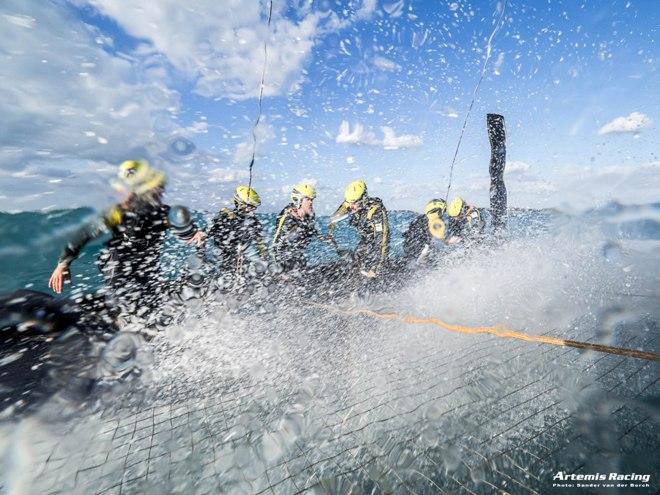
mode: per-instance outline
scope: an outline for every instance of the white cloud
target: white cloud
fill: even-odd
[[[381,129],[384,135],[382,142],[384,149],[389,150],[393,150],[403,148],[417,147],[422,145],[422,139],[418,136],[409,134],[405,135],[396,136],[395,131],[391,128],[384,125]]]
[[[36,23],[36,19],[32,17],[24,15],[16,15],[4,14],[3,16],[6,21],[17,26],[30,29],[35,27]]]
[[[14,1],[5,1],[0,7],[12,15],[0,15],[0,52],[9,54],[0,66],[0,168],[23,169],[32,159],[42,162],[64,160],[119,161],[133,154],[145,156],[156,144],[153,126],[155,113],[171,121],[171,115],[167,108],[177,109],[179,96],[156,80],[136,78],[136,62],[123,58],[113,57],[95,42],[95,33],[87,26],[70,15],[68,10],[57,4]],[[29,29],[15,19],[31,19],[37,29]]]
[[[523,172],[517,172],[507,176],[505,180],[509,206],[534,207],[559,207],[581,211],[612,200],[627,204],[648,204],[656,201],[660,194],[660,161],[601,166],[591,165],[566,165],[543,168],[533,167]],[[481,174],[464,178],[459,176],[452,185],[452,191],[456,194],[464,194],[467,200],[482,206],[488,205],[490,180],[485,169]]]
[[[514,182],[508,186],[509,193],[528,193],[532,194],[547,193],[553,193],[558,191],[557,185],[547,180],[522,180],[520,181]]]
[[[568,166],[559,170],[557,183],[561,185],[560,189],[562,202],[580,209],[585,209],[606,201],[615,200],[623,203],[634,204],[644,204],[655,202],[660,195],[660,161],[602,166]]]
[[[352,131],[350,129],[350,125],[348,121],[342,121],[340,125],[339,132],[335,139],[337,143],[351,144],[380,145],[380,142],[372,131],[365,129],[364,125],[360,123],[356,123]]]
[[[397,0],[393,2],[385,4],[383,8],[391,17],[396,18],[400,17],[403,14],[405,6],[404,0]]]
[[[363,0],[360,7],[355,14],[355,18],[359,20],[365,20],[370,18],[375,11],[377,4],[377,0]]]
[[[380,56],[376,56],[373,61],[373,64],[378,68],[382,70],[387,71],[396,72],[401,70],[401,66],[393,61],[384,57]]]
[[[525,162],[521,161],[511,161],[506,163],[505,170],[505,174],[513,175],[514,174],[523,174],[530,171],[531,166]]]
[[[253,144],[248,142],[244,142],[238,144],[235,149],[233,157],[233,162],[237,164],[244,163],[248,163],[251,159],[253,148]]]
[[[647,116],[639,112],[633,112],[626,117],[619,117],[606,124],[597,132],[601,135],[613,133],[639,133],[643,129],[649,127],[651,124],[651,119]]]
[[[258,154],[262,145],[267,142],[272,140],[275,136],[275,132],[273,126],[269,123],[267,119],[262,117],[262,118],[255,130],[254,134],[256,138],[256,150]],[[254,147],[254,140],[250,140],[238,144],[235,149],[233,157],[234,163],[243,163],[247,164],[250,161]]]
[[[71,158],[65,161],[54,162],[47,157],[42,161],[36,158],[19,171],[12,171],[0,168],[0,191],[11,191],[10,197],[0,195],[0,211],[15,211],[34,210],[51,207],[75,207],[93,205],[102,207],[116,200],[109,185],[111,179],[115,176],[116,168],[114,164]]]
[[[454,109],[450,107],[442,111],[439,115],[450,118],[457,118],[459,117],[458,112]]]
[[[201,121],[194,122],[189,126],[186,129],[190,132],[196,134],[204,134],[208,133],[208,122],[204,120],[199,120]]]
[[[168,198],[206,207],[211,201],[224,199],[228,193],[220,184],[209,191],[208,184],[232,179],[231,173],[215,171],[223,157],[202,152],[184,135],[203,133],[208,127],[203,118],[186,128],[179,128],[174,119],[179,110],[179,95],[164,84],[162,56],[153,56],[153,50],[130,56],[113,54],[105,50],[109,42],[58,3],[21,2],[17,0],[0,3],[0,52],[10,54],[0,67],[0,190],[13,192],[0,196],[0,210],[35,210],[48,207],[104,206],[116,200],[108,183],[116,172],[116,164],[125,159],[136,157],[146,158],[168,173]],[[247,171],[233,173],[235,180],[245,176]]]
[[[304,9],[298,9],[299,19],[291,20],[285,16],[285,4],[275,2],[270,30],[264,20],[265,11],[263,2],[236,0],[190,0],[183,8],[179,0],[161,0],[157,2],[136,2],[131,0],[77,0],[81,3],[88,3],[116,21],[132,36],[149,41],[157,51],[165,55],[170,63],[179,71],[195,82],[195,92],[206,97],[224,96],[239,100],[258,96],[264,59],[264,42],[268,41],[268,57],[264,95],[268,96],[284,94],[294,89],[303,76],[303,68],[310,55],[317,38],[333,27],[329,15]],[[359,15],[366,15],[373,9],[370,2],[364,3]]]
[[[179,72],[195,82],[195,92],[206,97],[225,97],[240,100],[256,97],[259,93],[264,56],[264,42],[268,47],[264,96],[287,94],[298,89],[305,78],[304,68],[318,39],[326,34],[350,27],[353,23],[371,18],[376,10],[378,0],[363,0],[353,15],[343,11],[341,17],[325,5],[315,10],[311,6],[312,2],[294,2],[293,9],[289,11],[287,2],[274,2],[270,29],[265,21],[267,2],[236,0],[190,0],[182,7],[180,0],[160,0],[156,2],[136,2],[132,0],[71,0],[80,5],[90,5],[115,21],[131,36],[148,41],[155,50],[166,57],[169,63]]]
[[[352,131],[348,121],[342,121],[340,125],[339,132],[335,139],[337,143],[360,145],[381,146],[387,150],[391,150],[421,146],[423,142],[421,137],[409,134],[397,136],[395,132],[391,127],[385,126],[381,127],[383,134],[383,139],[379,139],[374,132],[368,129],[361,123],[355,123]]]
[[[249,175],[247,170],[243,169],[234,169],[218,168],[210,171],[209,176],[209,182],[214,183],[221,183],[234,182],[238,181],[242,179],[248,178]]]

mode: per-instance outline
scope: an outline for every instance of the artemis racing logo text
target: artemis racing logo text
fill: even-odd
[[[579,488],[597,487],[606,488],[610,487],[643,488],[648,488],[651,477],[649,474],[639,474],[635,473],[623,474],[619,473],[571,474],[559,471],[553,477],[553,487],[561,487],[568,488],[572,487]]]
[[[651,476],[647,474],[643,475],[634,473],[630,474],[623,474],[615,473],[603,474],[599,473],[593,474],[570,474],[559,471],[553,476],[553,480],[564,481],[637,481],[647,483],[650,481]]]

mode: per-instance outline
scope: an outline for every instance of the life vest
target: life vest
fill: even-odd
[[[433,212],[427,215],[426,214],[427,219],[428,229],[431,235],[435,238],[439,240],[444,240],[446,233],[446,225],[441,215],[437,212]]]

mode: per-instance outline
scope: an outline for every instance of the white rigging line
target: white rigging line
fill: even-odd
[[[264,60],[261,77],[260,88],[258,103],[258,115],[252,130],[253,144],[252,154],[249,166],[249,180],[248,187],[251,188],[253,176],[253,168],[256,156],[257,140],[256,132],[262,116],[262,111],[263,97],[265,78],[268,56],[268,38],[264,42]],[[268,37],[270,35],[270,28],[272,16],[273,3],[272,0],[269,3],[268,25]]]
[[[453,171],[467,124],[481,84],[485,76],[487,65],[492,52],[492,42],[495,36],[499,31],[503,24],[504,17],[508,0],[504,0],[498,21],[488,39],[486,47],[486,56],[482,68],[480,77],[474,89],[472,99],[465,117],[450,167],[449,178],[445,201],[448,201],[453,175]]]

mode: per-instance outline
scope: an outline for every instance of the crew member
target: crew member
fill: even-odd
[[[457,197],[452,200],[447,209],[447,213],[449,217],[448,231],[449,231],[447,244],[453,244],[459,242],[474,241],[478,240],[483,236],[485,225],[481,213],[478,208],[467,204],[461,197]]]
[[[354,258],[362,275],[371,278],[375,277],[387,266],[389,251],[389,228],[387,212],[381,200],[375,197],[369,197],[366,184],[363,180],[356,180],[347,186],[344,193],[344,201],[332,216],[327,237],[332,238],[337,222],[348,216],[350,224],[357,230],[359,237],[358,245],[354,253]]]
[[[267,251],[263,239],[262,226],[256,215],[256,209],[261,203],[261,199],[255,190],[245,185],[241,185],[236,188],[233,199],[234,209],[222,208],[216,215],[209,230],[209,235],[213,241],[219,261],[226,273],[232,276],[244,275],[246,262],[253,258],[265,262],[267,258]]]
[[[311,184],[299,183],[293,187],[291,194],[291,203],[282,210],[276,219],[276,228],[271,247],[274,260],[284,271],[303,270],[308,266],[305,254],[307,247],[314,238],[322,238],[315,225],[315,215],[313,207],[313,202],[316,196],[316,190]]]
[[[119,166],[118,179],[113,185],[127,196],[125,200],[106,211],[97,219],[81,228],[64,249],[58,263],[49,280],[49,285],[57,294],[62,292],[64,281],[70,278],[70,265],[79,255],[84,246],[94,239],[106,233],[112,234],[99,255],[99,266],[115,304],[131,313],[152,309],[157,305],[162,284],[159,275],[160,256],[166,232],[170,230],[188,244],[204,246],[205,236],[191,221],[187,226],[172,226],[169,221],[170,207],[162,202],[166,178],[164,173],[152,167],[146,161],[127,160]]]
[[[404,257],[407,262],[416,261],[420,263],[425,263],[440,241],[444,244],[447,230],[443,215],[446,210],[446,204],[444,200],[439,199],[435,199],[426,204],[424,210],[424,214],[420,215],[412,222],[407,230],[404,234]]]

